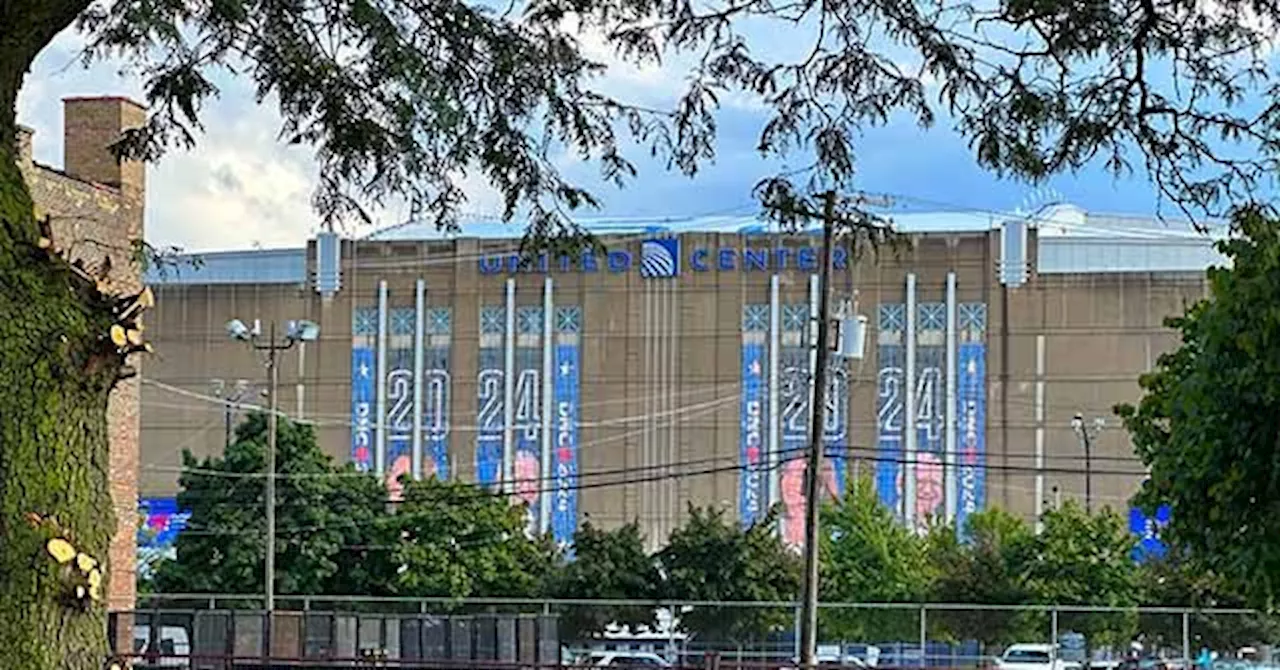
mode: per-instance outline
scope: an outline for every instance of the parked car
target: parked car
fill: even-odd
[[[1145,657],[1127,658],[1121,661],[1117,666],[1117,670],[1172,670],[1167,662],[1163,659],[1153,656],[1143,656]]]
[[[870,667],[867,662],[856,656],[837,653],[819,653],[814,657],[817,667],[829,670],[865,670]],[[800,670],[799,658],[792,657],[791,664],[778,669],[780,670]]]
[[[672,668],[671,664],[664,658],[654,653],[622,650],[612,651],[593,652],[586,657],[584,665],[595,667],[643,668]]]
[[[1079,670],[1082,666],[1077,662],[1064,660],[1058,657],[1054,646],[1050,644],[1014,644],[1007,648],[1002,656],[996,659],[994,665],[997,670]]]

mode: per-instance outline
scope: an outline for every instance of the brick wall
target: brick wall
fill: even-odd
[[[118,97],[64,99],[64,170],[36,163],[31,159],[32,133],[28,128],[19,132],[19,161],[35,202],[53,217],[54,242],[73,257],[95,264],[108,254],[112,261],[111,281],[120,293],[136,292],[141,286],[141,276],[130,263],[131,241],[142,238],[145,197],[145,166],[136,161],[117,161],[108,148],[125,130],[145,123],[145,108],[130,100]],[[138,377],[119,384],[109,400],[110,488],[118,526],[110,548],[109,609],[132,610],[136,595],[136,532],[138,523],[139,421],[139,394]],[[131,361],[136,368],[142,361]]]

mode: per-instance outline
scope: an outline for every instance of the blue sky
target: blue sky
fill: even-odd
[[[307,149],[283,146],[274,139],[280,122],[272,107],[256,105],[248,87],[233,79],[221,79],[222,95],[204,109],[207,133],[196,150],[172,153],[150,169],[147,234],[153,243],[198,250],[299,245],[317,229],[309,202],[315,174]],[[1022,182],[998,179],[976,167],[964,140],[953,133],[943,120],[932,130],[922,130],[907,122],[865,132],[858,145],[858,188],[867,191],[899,195],[901,208],[1011,211],[1028,199],[1035,187]],[[640,150],[633,152],[641,173],[623,191],[597,182],[594,166],[565,160],[566,174],[596,187],[605,207],[598,214],[614,216],[674,216],[751,211],[750,189],[759,179],[777,171],[782,163],[761,158],[753,149],[765,117],[756,102],[730,95],[719,116],[718,158],[692,178],[668,171]],[[60,37],[36,62],[19,99],[19,121],[36,129],[36,160],[61,165],[61,99],[66,96],[110,94],[142,97],[138,79],[118,73],[116,64],[99,64],[87,70],[74,60],[81,40],[70,32]],[[1154,190],[1142,173],[1117,181],[1097,166],[1079,174],[1056,177],[1045,186],[1087,210],[1148,216],[1158,207]],[[587,51],[612,65],[602,88],[648,103],[670,102],[682,83],[683,73],[677,64],[641,68],[617,64],[600,42],[587,42]],[[497,213],[499,202],[479,178],[466,179],[469,214]],[[402,221],[406,210],[395,206],[377,215],[383,224]]]

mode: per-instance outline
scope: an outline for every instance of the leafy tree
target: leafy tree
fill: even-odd
[[[532,238],[581,248],[578,231],[560,212],[594,204],[594,195],[563,179],[550,153],[558,147],[597,161],[606,179],[620,185],[635,172],[616,128],[624,127],[670,164],[691,175],[713,154],[716,102],[728,91],[762,97],[769,111],[757,145],[764,154],[812,157],[814,169],[764,181],[757,192],[773,204],[809,199],[799,179],[845,189],[854,173],[853,137],[901,112],[927,126],[942,112],[971,143],[978,162],[1000,174],[1038,178],[1100,158],[1117,174],[1141,163],[1161,190],[1182,204],[1209,207],[1246,195],[1275,173],[1277,106],[1258,76],[1271,70],[1269,45],[1280,10],[1266,3],[1074,2],[944,3],[891,0],[779,3],[746,0],[719,7],[640,0],[530,0],[501,11],[461,0],[341,0],[307,5],[269,0],[198,3],[181,0],[7,0],[0,3],[0,308],[0,386],[14,391],[0,405],[0,510],[0,639],[0,666],[43,670],[96,667],[105,648],[104,611],[67,608],[59,568],[43,557],[43,547],[54,534],[72,535],[78,546],[103,560],[114,526],[105,469],[107,400],[133,347],[110,346],[104,336],[119,318],[119,295],[80,273],[63,256],[48,251],[15,155],[16,98],[34,61],[61,32],[75,24],[89,34],[88,58],[118,56],[144,76],[152,118],[117,144],[122,154],[151,159],[167,146],[193,143],[202,102],[219,92],[210,74],[230,70],[250,75],[259,100],[275,99],[284,119],[283,139],[315,147],[319,165],[318,212],[328,223],[349,220],[392,198],[404,198],[423,217],[449,225],[465,197],[458,181],[468,172],[482,173],[503,196],[506,216],[527,212]],[[687,91],[670,112],[627,104],[588,87],[602,67],[583,56],[578,34],[597,34],[636,62],[690,54],[694,61]],[[745,25],[765,35],[773,23],[792,31],[801,49],[752,49]]]
[[[387,532],[386,491],[377,478],[356,473],[350,466],[337,467],[317,445],[313,427],[282,418],[277,422],[276,587],[277,594],[352,594],[378,592],[377,573],[393,574],[384,551],[377,551],[375,546],[385,543]],[[263,568],[266,548],[265,499],[265,465],[268,431],[266,414],[252,413],[236,428],[236,438],[222,456],[198,460],[185,451],[177,505],[191,512],[189,524],[176,541],[177,559],[161,563],[154,581],[159,592],[260,594],[265,589]]]
[[[1206,609],[1218,608],[1239,609],[1246,606],[1245,597],[1220,576],[1197,565],[1176,551],[1160,560],[1149,561],[1140,567],[1143,606]],[[1193,652],[1203,646],[1215,650],[1230,650],[1249,645],[1255,646],[1269,644],[1280,638],[1280,623],[1274,616],[1263,613],[1237,614],[1219,614],[1204,612],[1191,612],[1188,621]],[[1141,629],[1180,646],[1183,635],[1181,616],[1154,614],[1141,617]]]
[[[684,525],[672,532],[667,546],[657,554],[659,567],[664,576],[662,598],[668,600],[733,601],[792,601],[800,588],[800,567],[798,558],[782,544],[777,533],[777,517],[773,513],[747,529],[726,518],[723,511],[712,507],[698,508],[690,505],[688,519]],[[794,623],[791,609],[773,610],[756,607],[698,607],[679,613],[679,625],[704,643],[741,643],[761,639],[780,630],[789,630]]]
[[[1166,323],[1181,334],[1181,346],[1159,358],[1154,370],[1139,380],[1144,394],[1139,404],[1116,407],[1141,459],[1151,471],[1137,501],[1150,509],[1168,503],[1173,514],[1165,535],[1206,569],[1231,581],[1255,606],[1272,607],[1280,590],[1280,546],[1272,540],[1280,530],[1280,449],[1275,418],[1280,396],[1280,301],[1280,226],[1268,211],[1251,208],[1239,211],[1233,221],[1234,237],[1217,244],[1229,264],[1208,271],[1208,297]]]
[[[1034,560],[1027,575],[1027,587],[1039,603],[1053,605],[1134,608],[1139,604],[1139,582],[1137,568],[1132,558],[1135,539],[1128,530],[1123,519],[1108,508],[1091,515],[1075,501],[1069,501],[1043,515],[1043,531],[1036,536]],[[1063,632],[1073,631],[1085,635],[1090,644],[1125,641],[1136,625],[1136,613],[1073,613],[1059,616],[1059,629]]]
[[[929,559],[936,576],[932,586],[930,600],[942,603],[966,603],[992,605],[1024,605],[1032,602],[1033,596],[1027,583],[1036,554],[1036,537],[1022,520],[995,508],[970,515],[967,524],[967,542],[961,542],[957,534],[949,527],[938,528],[929,534]],[[989,645],[1001,645],[1028,638],[1036,619],[1025,612],[1010,610],[983,610],[979,611],[945,611],[931,614],[930,620],[958,640],[976,640]]]
[[[393,587],[399,595],[461,598],[472,597],[535,597],[546,588],[557,556],[550,538],[529,538],[526,534],[525,507],[510,504],[507,499],[466,483],[428,479],[406,482],[403,497],[394,516],[400,538],[393,553],[399,573]]]
[[[406,482],[403,501],[390,508],[387,489],[381,479],[356,472],[350,465],[336,467],[316,443],[311,426],[280,419],[277,443],[277,594],[338,595],[500,596],[533,596],[541,593],[555,556],[547,541],[525,537],[523,510],[473,486],[432,480]],[[267,425],[265,414],[253,413],[237,428],[236,439],[222,456],[199,461],[186,452],[177,505],[192,512],[188,528],[177,538],[177,560],[162,563],[155,580],[160,592],[261,594],[265,551],[264,483]]]
[[[553,598],[571,599],[630,600],[653,601],[657,599],[661,582],[655,559],[646,553],[643,536],[637,523],[630,523],[611,531],[599,529],[588,520],[584,522],[574,534],[574,557],[559,569],[552,582],[550,594]],[[569,640],[584,639],[604,631],[608,625],[616,623],[636,629],[654,624],[655,612],[653,606],[608,607],[567,606],[560,613],[560,631]]]
[[[825,506],[821,513],[822,535],[820,549],[821,574],[820,597],[825,602],[893,603],[921,602],[928,590],[932,576],[924,541],[897,521],[892,513],[878,498],[870,477],[856,482],[846,496],[836,503]],[[915,639],[918,635],[919,614],[916,609],[900,610],[827,608],[821,612],[822,635],[854,640]]]

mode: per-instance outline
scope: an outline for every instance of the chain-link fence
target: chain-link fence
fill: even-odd
[[[149,662],[149,666],[213,669],[261,667],[266,657],[297,667],[346,667],[372,662],[384,667],[545,667],[567,665],[642,667],[746,667],[782,670],[796,665],[798,605],[792,602],[673,602],[480,599],[441,599],[277,596],[277,611],[267,618],[260,597],[237,595],[167,595],[141,597],[136,611],[112,613],[112,639],[116,653]],[[1241,670],[1270,662],[1270,645],[1280,637],[1277,619],[1249,610],[1199,610],[1167,608],[822,603],[819,612],[819,660],[826,665],[889,670],[997,668],[1006,651],[1051,670],[1180,670],[1216,655],[1219,670]]]

